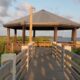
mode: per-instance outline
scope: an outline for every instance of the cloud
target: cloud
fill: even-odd
[[[0,24],[3,24],[3,22],[4,21],[0,20]]]
[[[13,1],[17,1],[15,0],[0,0],[0,6],[2,6],[6,7],[6,8],[10,6]]]
[[[73,17],[69,15],[65,16],[64,17],[68,19],[73,19]]]
[[[4,7],[0,6],[0,16],[4,17],[7,16],[8,16],[7,11],[8,10]]]
[[[26,16],[28,13],[29,15],[29,8],[32,7],[34,9],[32,5],[26,2],[27,3],[23,2],[24,3],[21,3],[16,6],[15,7],[15,13],[11,15],[10,13],[11,16],[9,16],[13,19],[12,20]]]
[[[29,9],[32,5],[31,5],[28,3],[23,3],[19,5],[15,8],[18,10],[20,10],[25,11]]]
[[[0,0],[0,16],[4,16],[2,17],[8,16],[7,12],[9,7],[13,1],[17,1],[15,0]]]
[[[24,12],[23,12],[19,10],[17,10],[14,14],[10,16],[11,20],[14,20],[25,16]]]
[[[80,0],[71,0],[77,3],[80,3]]]
[[[16,16],[21,17],[25,16],[24,15],[23,12],[19,10],[19,11],[16,12]]]
[[[7,17],[13,18],[9,20],[14,20],[14,19],[22,17],[26,15],[27,15],[28,11],[27,13],[28,9],[33,5],[31,5],[28,3],[24,1],[24,2],[17,5],[15,6],[17,7],[13,6],[15,9],[14,13],[10,13],[9,10],[9,9],[11,6],[13,2],[18,1],[16,0],[0,0],[0,17],[4,17],[2,18]]]
[[[4,22],[4,21],[3,17],[0,17],[0,24],[3,24]]]
[[[2,24],[8,21],[7,17],[9,17],[8,11],[9,7],[13,4],[11,3],[17,0],[0,0],[0,24]],[[11,13],[10,12],[10,14],[11,14]]]
[[[32,5],[26,2],[27,3],[23,2],[25,3],[19,4],[16,8],[16,10],[23,11],[23,12],[27,12],[30,8],[31,6],[33,9],[34,10],[35,9]]]

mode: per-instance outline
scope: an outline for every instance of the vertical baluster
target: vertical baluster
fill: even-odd
[[[65,80],[64,71],[64,57],[65,51],[63,47],[62,52],[62,59],[61,57],[62,62],[61,60],[62,64],[61,65],[63,73],[63,79]]]
[[[62,49],[62,59],[61,57],[62,61],[61,60],[62,64],[61,63],[63,71],[64,71],[64,55],[65,51],[66,50]]]

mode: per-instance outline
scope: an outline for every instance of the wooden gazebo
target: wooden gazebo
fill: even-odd
[[[79,27],[80,29],[80,24],[77,23],[67,19],[60,16],[58,16],[45,10],[40,10],[40,11],[33,13],[32,18],[33,20],[32,21],[33,37],[35,37],[35,31],[38,30],[50,30],[54,31],[54,41],[57,42],[57,31],[60,30],[72,30],[72,38],[71,39],[74,43],[76,40],[76,32],[78,31],[76,31]],[[10,22],[6,24],[4,24],[4,27],[7,28],[7,38],[9,43],[10,39],[10,29],[14,29],[14,36],[15,34],[14,38],[16,43],[17,38],[16,40],[17,36],[17,31],[18,29],[22,29],[22,43],[25,44],[25,30],[29,30],[30,21],[29,14],[28,16],[15,20]]]

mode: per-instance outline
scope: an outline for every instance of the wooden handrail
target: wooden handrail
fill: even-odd
[[[12,63],[14,62],[11,61],[9,61],[7,62],[0,67],[0,80],[4,80],[5,77],[6,80],[11,79],[12,75],[11,71],[12,69]]]
[[[17,61],[17,65],[16,68],[17,72],[16,75],[17,73],[16,79],[21,79],[21,76],[23,76],[25,72],[26,71],[28,70],[30,61],[33,57],[35,48],[34,43],[34,42],[30,43],[25,47],[26,46],[22,46],[25,48],[21,51],[23,52],[21,52],[17,55],[17,59],[16,63]],[[25,70],[25,69],[26,69],[27,70]]]
[[[0,80],[20,80],[23,78],[27,70],[27,67],[28,67],[30,62],[32,58],[33,58],[35,53],[35,49],[34,42],[30,43],[25,47],[24,45],[24,49],[22,49],[20,53],[16,54],[11,54],[12,55],[10,56],[10,54],[8,54],[7,55],[7,60],[3,60],[6,62],[3,64],[1,64],[0,71]],[[14,74],[15,75],[14,79],[12,78],[13,76],[12,71],[14,71],[13,67],[13,65],[16,70]],[[14,57],[12,57],[13,59],[13,61],[10,57],[12,56],[14,56],[15,55],[15,59]],[[5,54],[4,55],[6,58]],[[4,59],[4,58],[3,57],[3,59]],[[28,66],[27,66],[27,65],[28,65]]]
[[[79,59],[80,61],[80,56],[76,54],[74,54],[71,52],[67,50],[62,47],[58,46],[57,44],[53,44],[52,49],[53,50],[52,53],[54,54],[55,58],[64,71],[67,75],[70,80],[80,80],[80,65],[73,61],[75,60],[72,59]],[[56,56],[55,57],[55,55],[56,55]]]

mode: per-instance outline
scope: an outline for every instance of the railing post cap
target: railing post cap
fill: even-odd
[[[28,46],[22,46],[21,49],[22,50],[28,49]]]

